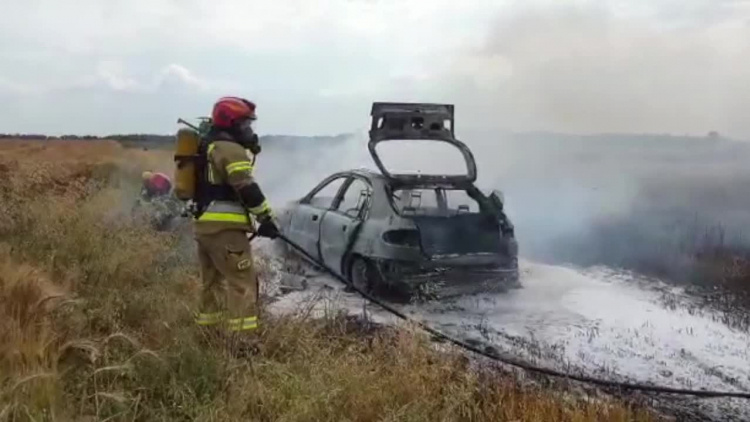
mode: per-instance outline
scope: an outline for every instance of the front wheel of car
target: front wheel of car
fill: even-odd
[[[371,293],[373,285],[371,276],[372,272],[372,266],[364,259],[359,257],[355,257],[351,265],[349,273],[349,280],[353,286],[353,287],[362,292]]]

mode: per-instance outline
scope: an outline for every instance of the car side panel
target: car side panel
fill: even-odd
[[[383,233],[388,230],[401,228],[410,229],[415,228],[414,224],[409,220],[396,215],[387,197],[388,193],[382,179],[372,180],[373,190],[368,218],[363,224],[352,248],[353,253],[373,259],[393,259],[412,260],[416,261],[422,259],[419,249],[397,246],[388,244],[383,241]]]
[[[320,258],[318,247],[320,229],[320,225],[326,210],[324,210],[304,204],[299,204],[292,210],[289,228],[288,237],[310,254],[318,259]]]
[[[355,235],[357,227],[361,221],[341,213],[332,211],[326,213],[320,227],[320,247],[323,263],[332,269],[336,270],[339,274],[344,275],[344,270],[342,267],[342,261],[350,242],[351,237]]]
[[[335,202],[350,175],[346,172],[340,172],[329,176],[313,188],[306,196],[299,200],[294,202],[285,212],[286,226],[284,231],[289,238],[307,252],[318,260],[322,259],[321,258],[319,246],[320,232],[320,225],[326,212],[328,212],[328,205],[325,206],[313,205],[311,199],[321,192],[327,186],[335,180],[343,179],[344,183],[339,187],[338,191],[332,199]]]

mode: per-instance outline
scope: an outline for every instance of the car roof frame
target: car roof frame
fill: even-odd
[[[372,187],[373,183],[369,176],[355,170],[346,170],[330,174],[321,180],[306,194],[301,198],[299,199],[299,203],[302,204],[309,205],[313,197],[335,179],[343,178],[344,181],[337,191],[327,211],[335,210],[339,206],[344,194],[355,178],[365,181],[368,185]]]

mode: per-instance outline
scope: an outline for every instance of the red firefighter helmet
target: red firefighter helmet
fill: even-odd
[[[172,183],[170,179],[166,174],[157,172],[147,171],[142,172],[143,186],[147,191],[149,195],[154,196],[166,195],[170,193],[172,187]]]
[[[253,102],[237,97],[221,97],[214,105],[212,113],[212,122],[214,126],[221,128],[228,128],[245,119],[255,120],[257,117],[255,112],[256,106]]]

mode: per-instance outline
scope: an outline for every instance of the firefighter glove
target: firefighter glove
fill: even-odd
[[[272,218],[269,215],[268,217],[261,219],[257,232],[259,236],[266,237],[272,239],[274,239],[278,237],[280,233],[278,228]]]

